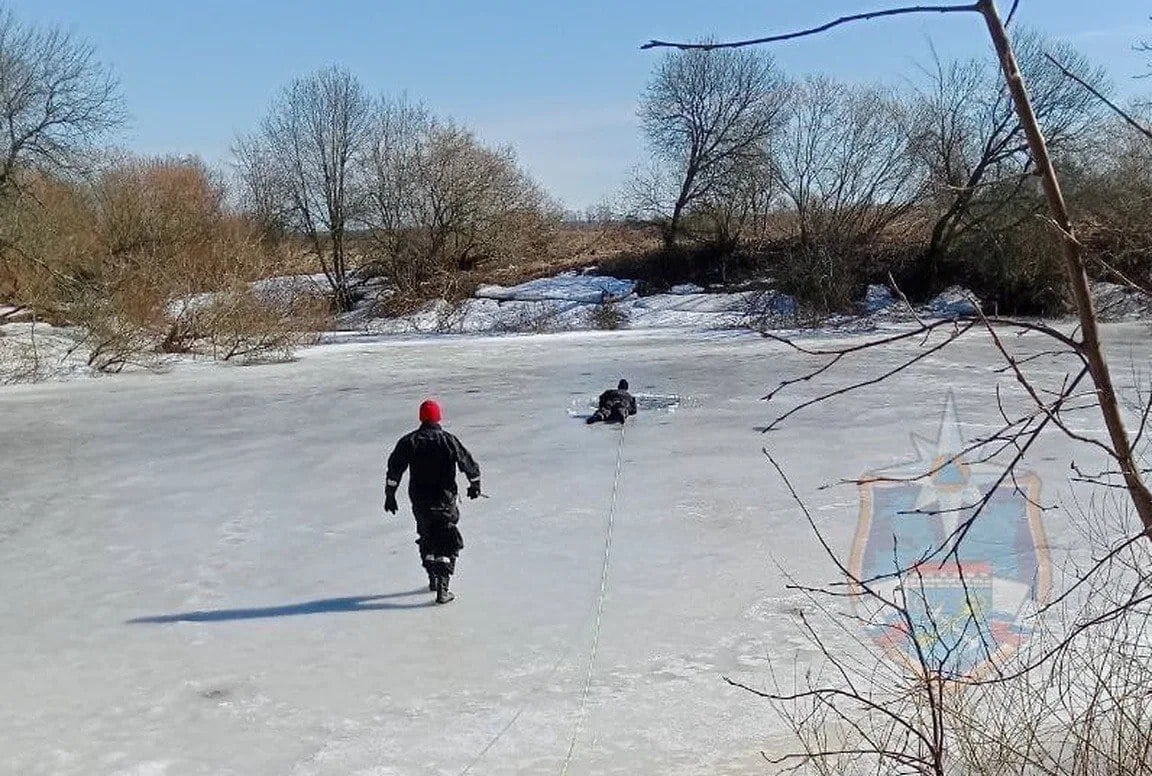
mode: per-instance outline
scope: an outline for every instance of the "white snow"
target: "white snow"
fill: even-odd
[[[869,392],[856,393],[796,418],[768,437],[755,430],[779,412],[759,397],[818,361],[751,334],[615,332],[507,338],[420,338],[349,342],[304,350],[294,364],[234,369],[175,368],[170,374],[0,388],[5,454],[0,457],[0,772],[31,776],[289,774],[296,776],[558,773],[579,723],[571,774],[747,774],[788,745],[783,726],[766,703],[724,683],[723,677],[764,687],[769,659],[787,674],[815,665],[819,657],[794,631],[798,598],[786,589],[785,570],[804,582],[828,580],[832,573],[790,497],[760,452],[768,444],[835,548],[850,548],[860,507],[855,487],[831,485],[908,458],[911,434],[931,434],[949,389],[964,427],[973,434],[998,422],[1000,408],[991,381],[1011,390],[1013,378],[993,371],[994,350],[986,337],[974,336]],[[487,499],[464,503],[456,603],[430,607],[405,497],[397,518],[381,512],[382,465],[393,440],[414,425],[416,404],[430,394],[441,398],[447,423],[480,460]],[[622,376],[653,401],[626,428],[589,427],[570,415]],[[783,408],[822,389],[873,376],[907,357],[911,344],[854,360],[783,397]],[[1072,447],[1060,436],[1038,442],[1027,463],[1044,478],[1044,503],[1061,503]],[[586,709],[581,710],[609,514],[615,522],[602,624]],[[1110,326],[1104,331],[1118,353],[1145,363],[1152,350],[1141,326]],[[1055,556],[1068,540],[1068,517],[1058,510],[1045,519]],[[1095,416],[1086,412],[1068,419],[1083,434],[1099,431]],[[1088,470],[1101,465],[1080,447],[1076,462]],[[610,511],[618,459],[620,478],[614,513]],[[1046,347],[1025,337],[1019,347]]]
[[[406,334],[437,333],[460,334],[575,331],[609,328],[713,330],[735,329],[790,328],[797,325],[801,309],[796,300],[781,292],[761,290],[711,292],[690,283],[674,286],[664,293],[638,296],[635,282],[606,276],[568,273],[511,287],[482,286],[473,297],[454,305],[442,300],[431,302],[414,314],[390,319],[355,319],[363,332],[375,334]],[[863,317],[833,316],[826,321],[826,326],[868,325],[920,318],[952,318],[977,315],[973,292],[960,287],[950,288],[913,312],[886,287],[871,285],[861,305]],[[611,307],[611,326],[605,325],[604,308]]]
[[[255,281],[249,284],[256,298],[265,304],[275,308],[287,310],[299,301],[326,297],[332,290],[325,274],[314,274],[278,276]],[[202,309],[208,306],[216,296],[212,291],[172,300],[169,304],[166,311],[169,317],[176,318]]]
[[[957,286],[952,286],[928,302],[925,308],[926,314],[932,317],[939,318],[970,317],[979,314],[979,302],[970,290]]]
[[[444,301],[431,302],[415,314],[397,318],[372,320],[361,327],[373,334],[448,333],[455,334],[574,331],[604,328],[654,329],[712,329],[753,328],[767,321],[787,325],[794,324],[798,306],[793,298],[775,292],[749,291],[730,293],[706,293],[699,286],[683,285],[674,287],[666,293],[642,296],[635,293],[636,282],[605,276],[566,274],[511,287],[481,286],[475,297],[454,305]],[[607,326],[602,315],[605,307],[610,307],[617,326]]]
[[[622,300],[634,294],[636,281],[618,279],[610,276],[578,275],[574,273],[565,273],[554,277],[535,280],[511,287],[492,285],[482,286],[476,291],[475,297],[505,301],[532,302],[550,300],[589,303],[594,304]]]
[[[302,299],[326,297],[331,291],[331,286],[325,274],[319,274],[281,276],[264,279],[252,283],[251,287],[256,296],[267,304],[289,308],[296,302]]]
[[[1100,281],[1092,283],[1092,291],[1097,312],[1101,320],[1111,321],[1138,320],[1146,320],[1152,317],[1152,299],[1148,294],[1128,286]]]
[[[860,306],[865,315],[879,313],[901,303],[889,287],[873,284],[867,287],[865,298]]]
[[[78,346],[84,332],[73,328],[62,328],[43,323],[10,323],[0,327],[0,384],[60,380],[91,375],[93,370],[86,364],[86,353],[81,353]]]

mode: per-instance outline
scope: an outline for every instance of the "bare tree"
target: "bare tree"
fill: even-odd
[[[338,307],[347,310],[353,302],[349,286],[347,244],[348,228],[359,212],[361,194],[354,176],[356,158],[367,150],[374,107],[363,86],[352,74],[334,65],[294,81],[281,92],[255,134],[239,139],[234,149],[247,200],[263,215],[305,236],[329,281]]]
[[[17,196],[26,188],[35,186],[42,176],[72,172],[84,167],[102,137],[122,122],[124,114],[115,78],[96,58],[92,46],[57,28],[41,28],[21,22],[8,10],[0,8],[0,205],[0,296],[34,308],[39,307],[41,282],[29,280],[36,277],[49,279],[50,284],[69,281],[15,244],[22,229]]]
[[[1096,277],[1119,284],[1152,296],[1152,270],[1147,259],[1152,251],[1152,142],[1141,132],[1133,131],[1128,119],[1114,117],[1102,124],[1098,139],[1064,176],[1069,185],[1069,196],[1076,208],[1083,240],[1089,249],[1089,257]],[[1102,308],[1101,314],[1111,312]]]
[[[930,173],[937,213],[925,255],[928,283],[937,282],[945,255],[958,239],[973,231],[990,228],[1002,214],[1010,212],[1035,191],[1028,183],[1035,171],[1023,123],[1015,111],[1008,86],[983,59],[944,63],[937,58],[931,71],[931,88],[921,95],[921,127],[916,145]],[[1089,138],[1100,116],[1090,96],[1063,76],[1061,68],[1070,69],[1099,91],[1108,91],[1106,76],[1066,43],[1048,41],[1031,30],[1018,31],[1013,43],[1038,121],[1053,154],[1070,153]],[[1030,211],[1004,223],[1002,228],[1012,228],[1034,213]]]
[[[719,248],[722,255],[730,254],[744,243],[762,241],[766,236],[766,220],[775,205],[779,194],[771,158],[766,154],[745,158],[733,165],[728,174],[714,186],[712,191],[694,204],[691,212],[694,221],[700,225],[709,243]],[[725,267],[721,266],[722,279]]]
[[[840,84],[826,78],[814,77],[795,85],[786,109],[784,127],[771,144],[777,183],[797,217],[801,243],[806,246],[816,243],[839,250],[875,239],[882,231],[916,206],[924,183],[910,146],[912,123],[908,110],[894,95],[873,87],[859,87]]]
[[[538,185],[518,166],[513,150],[486,148],[467,128],[437,119],[423,107],[403,99],[383,104],[366,163],[366,198],[363,218],[378,260],[394,283],[406,290],[438,274],[465,271],[492,257],[518,258],[545,238],[559,211]]]
[[[701,49],[671,52],[658,64],[642,98],[639,111],[643,129],[656,162],[668,170],[666,175],[674,184],[662,206],[664,245],[673,247],[679,235],[683,218],[689,206],[715,193],[740,165],[764,152],[764,143],[776,128],[785,90],[771,56],[753,51],[713,51]]]
[[[812,29],[736,42],[699,44],[650,41],[643,48],[670,47],[683,51],[733,49],[814,35],[845,24],[878,18],[922,13],[973,14],[981,17],[992,41],[1015,114],[1049,206],[1051,223],[1060,236],[1064,267],[1079,325],[1077,337],[1072,338],[1053,329],[1014,321],[1010,325],[1044,333],[1081,360],[1083,368],[1075,383],[1086,377],[1091,379],[1094,397],[1107,432],[1108,444],[1097,444],[1111,459],[1142,525],[1143,535],[1152,541],[1152,495],[1137,460],[1136,444],[1143,435],[1147,424],[1142,422],[1134,441],[1127,424],[1100,338],[1099,322],[1090,288],[1084,246],[1077,238],[1053,159],[1004,21],[994,0],[977,0],[973,3],[903,7],[848,15]],[[1032,395],[1050,423],[1054,419],[1049,406],[1037,395]],[[1018,379],[1025,380],[1019,363],[1009,357],[1009,366]],[[823,369],[828,369],[844,356],[839,356]],[[866,348],[860,346],[850,350],[856,353]]]
[[[0,185],[0,194],[8,193],[17,183],[19,174],[28,169],[58,171],[75,169],[104,135],[123,121],[124,115],[116,80],[96,58],[92,46],[57,28],[40,28],[21,22],[9,10],[0,10]]]

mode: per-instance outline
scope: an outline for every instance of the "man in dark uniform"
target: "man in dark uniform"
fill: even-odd
[[[600,421],[624,423],[627,417],[637,414],[637,406],[635,398],[628,391],[629,385],[627,380],[621,378],[616,389],[610,389],[602,393],[599,397],[597,410],[585,421],[590,424]]]
[[[440,428],[441,410],[436,401],[428,400],[421,404],[419,410],[420,428],[401,437],[388,459],[385,492],[385,511],[397,514],[396,490],[405,471],[410,469],[408,492],[416,522],[421,559],[429,578],[429,589],[436,592],[436,603],[443,604],[455,599],[449,590],[449,579],[454,570],[456,557],[464,545],[457,524],[459,519],[456,469],[465,474],[470,482],[466,493],[471,500],[481,496],[480,469],[468,451],[456,437]]]

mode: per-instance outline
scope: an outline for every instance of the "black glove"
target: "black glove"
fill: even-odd
[[[475,480],[470,483],[467,492],[467,496],[471,499],[477,499],[481,494],[481,485],[479,480]]]
[[[391,488],[387,488],[385,491],[385,498],[384,507],[385,511],[394,514],[398,513],[398,505],[395,494],[395,489]]]

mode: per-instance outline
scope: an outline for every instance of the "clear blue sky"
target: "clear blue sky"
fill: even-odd
[[[116,142],[141,153],[199,154],[213,164],[227,164],[233,137],[255,125],[278,89],[293,78],[334,62],[356,73],[373,92],[405,93],[473,127],[487,141],[515,146],[525,167],[569,207],[580,209],[612,193],[642,155],[634,104],[659,53],[637,49],[648,38],[748,37],[813,25],[843,14],[899,4],[894,0],[333,0],[309,2],[285,0],[12,0],[7,4],[22,20],[57,24],[92,42],[120,79],[132,121]],[[868,22],[819,37],[778,45],[771,50],[789,73],[821,72],[845,79],[903,81],[913,77],[916,63],[925,61],[930,42],[946,56],[986,52],[986,38],[978,16],[932,16]],[[1150,60],[1130,50],[1140,38],[1152,39],[1152,8],[1146,0],[1022,0],[1019,19],[1051,36],[1067,40],[1111,72],[1124,96],[1152,92],[1152,81],[1132,80]]]

